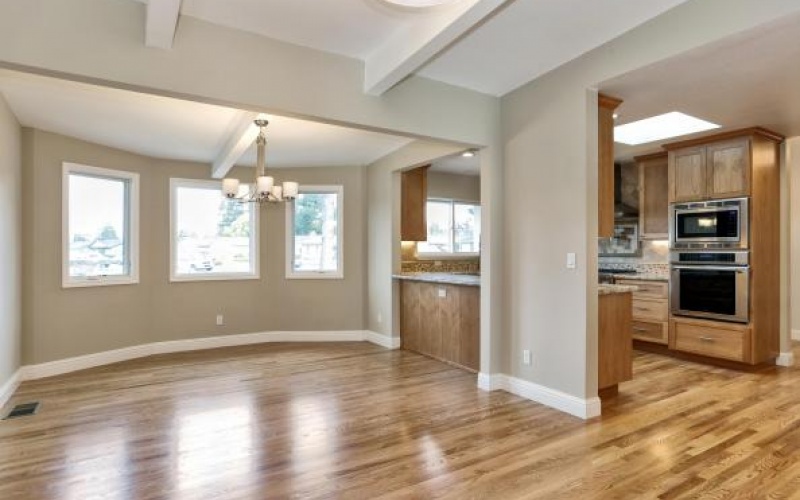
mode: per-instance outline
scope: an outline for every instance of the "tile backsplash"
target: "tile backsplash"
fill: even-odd
[[[429,260],[417,260],[415,261],[402,261],[401,268],[401,272],[480,272],[480,260],[443,260],[439,261]]]

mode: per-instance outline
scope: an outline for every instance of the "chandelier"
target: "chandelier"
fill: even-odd
[[[266,138],[264,130],[268,124],[267,119],[257,119],[253,122],[259,129],[259,134],[256,139],[257,151],[256,176],[254,185],[244,195],[239,195],[240,180],[232,178],[223,179],[222,191],[224,196],[229,199],[235,199],[243,203],[261,203],[291,201],[297,197],[299,190],[299,183],[290,181],[283,182],[282,186],[274,184],[273,177],[265,175],[266,163],[265,153],[266,145]]]

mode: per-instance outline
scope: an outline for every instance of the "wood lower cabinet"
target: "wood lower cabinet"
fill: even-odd
[[[400,282],[401,294],[401,337],[402,347],[473,371],[478,371],[479,365],[480,341],[479,337],[480,325],[480,288],[473,286],[451,285],[404,280]]]
[[[602,390],[615,387],[620,383],[632,379],[631,305],[632,301],[631,293],[616,293],[618,294],[600,295],[598,303],[598,388]]]
[[[751,330],[749,326],[736,324],[711,321],[695,320],[687,318],[672,318],[672,338],[670,344],[672,349],[710,357],[748,363],[752,360],[751,349]]]
[[[617,284],[637,286],[638,290],[633,293],[632,310],[633,321],[631,326],[633,339],[662,344],[668,344],[669,323],[668,300],[668,283],[657,281],[629,280],[617,280]]]

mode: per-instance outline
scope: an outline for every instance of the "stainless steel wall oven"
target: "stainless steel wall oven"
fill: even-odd
[[[744,323],[749,322],[750,298],[749,300],[750,280],[749,251],[728,251],[712,252],[672,251],[671,256],[671,288],[670,307],[673,315],[703,318]]]

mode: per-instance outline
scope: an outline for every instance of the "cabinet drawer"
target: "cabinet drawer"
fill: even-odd
[[[632,315],[634,320],[646,320],[659,322],[668,320],[668,306],[666,300],[655,300],[634,298],[632,305]]]
[[[668,285],[666,282],[650,281],[628,280],[615,280],[615,283],[623,285],[629,285],[636,286],[640,289],[633,293],[634,298],[661,298],[666,299],[668,296]]]
[[[632,335],[634,339],[663,344],[668,344],[668,323],[664,322],[657,323],[649,322],[634,321],[632,324]]]
[[[714,357],[738,361],[747,361],[750,341],[750,330],[713,324],[705,325],[690,323],[684,323],[680,321],[673,321],[673,349]]]

